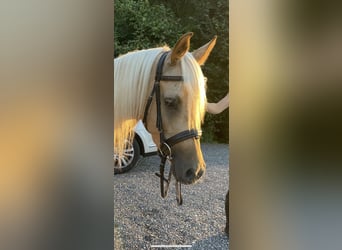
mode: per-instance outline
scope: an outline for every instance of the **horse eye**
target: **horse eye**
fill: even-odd
[[[164,102],[167,107],[172,108],[177,108],[179,102],[179,98],[164,98]]]

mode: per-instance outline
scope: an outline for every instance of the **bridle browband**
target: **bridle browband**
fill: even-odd
[[[149,109],[151,105],[154,94],[156,97],[157,117],[156,126],[159,132],[160,137],[159,154],[161,159],[160,168],[160,173],[155,173],[160,179],[161,196],[164,198],[166,197],[171,179],[173,168],[172,163],[167,180],[164,176],[164,173],[166,160],[172,161],[172,147],[178,143],[192,138],[199,139],[200,133],[195,129],[186,130],[179,133],[167,139],[165,137],[163,126],[161,110],[160,89],[160,81],[184,81],[183,76],[164,76],[162,73],[165,60],[169,52],[163,52],[158,62],[157,67],[154,84],[151,93],[149,97],[145,108],[143,122],[146,128],[147,128],[146,122]],[[176,180],[176,185],[177,201],[178,205],[182,205],[181,184],[180,182]],[[166,182],[166,185],[163,184]]]

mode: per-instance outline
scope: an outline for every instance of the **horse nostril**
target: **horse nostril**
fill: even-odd
[[[185,174],[188,179],[190,179],[194,177],[194,171],[191,167],[191,169],[188,169]]]

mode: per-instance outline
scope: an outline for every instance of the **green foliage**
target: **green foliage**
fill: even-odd
[[[114,43],[115,57],[121,54],[138,49],[143,49],[165,45],[167,41],[172,44],[176,42],[178,37],[184,32],[180,24],[179,19],[162,4],[151,5],[148,1],[140,0],[116,0],[114,7]]]
[[[203,45],[212,39],[214,35],[218,36],[217,43],[208,60],[203,68],[204,73],[208,79],[208,84],[207,97],[209,102],[217,102],[227,94],[229,87],[229,75],[228,60],[229,56],[228,43],[228,17],[229,13],[228,4],[228,0],[186,0],[182,1],[176,0],[115,0],[114,17],[115,17],[114,28],[114,39],[115,57],[119,55],[133,50],[161,46],[167,43],[172,47],[179,37],[186,32],[191,31],[195,33],[191,41],[192,50]],[[203,128],[203,137],[204,141],[212,142],[214,141],[227,143],[229,139],[228,126],[228,111],[225,111],[218,115],[206,115],[205,122]]]

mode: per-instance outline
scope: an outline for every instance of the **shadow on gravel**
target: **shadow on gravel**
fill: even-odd
[[[197,241],[193,244],[191,248],[187,248],[187,249],[196,250],[204,250],[202,249],[211,250],[228,250],[229,248],[229,241],[227,236],[225,236],[227,235],[223,233],[221,234],[216,235]],[[177,250],[182,250],[185,248],[180,248]]]

